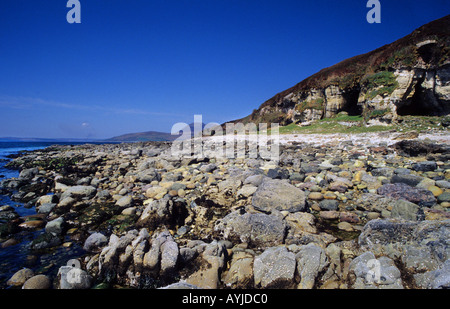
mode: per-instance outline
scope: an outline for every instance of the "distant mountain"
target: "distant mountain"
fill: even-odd
[[[28,138],[16,137],[0,137],[0,142],[97,142],[98,140],[92,139],[88,139],[68,138],[36,138],[32,137]]]
[[[180,134],[174,135],[170,133],[154,131],[147,131],[149,132],[130,133],[110,138],[104,141],[119,142],[135,142],[156,141],[173,141],[179,137],[180,137]],[[189,129],[192,137],[194,134],[195,123],[191,123],[181,130],[184,132]],[[200,128],[203,130],[206,124],[202,123]]]
[[[136,142],[157,141],[172,141],[176,139],[180,135],[172,135],[169,133],[154,131],[149,131],[147,132],[131,133],[118,136],[105,140],[105,141],[118,142]]]

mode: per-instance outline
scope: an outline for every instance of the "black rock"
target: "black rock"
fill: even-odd
[[[391,183],[403,183],[413,187],[420,183],[424,178],[416,175],[406,174],[404,175],[394,175],[391,179]]]
[[[276,168],[274,169],[269,169],[267,173],[267,175],[269,178],[276,179],[288,179],[289,177],[289,171],[285,169]]]
[[[437,167],[437,166],[436,162],[432,161],[423,161],[425,162],[420,162],[413,164],[412,169],[416,171],[426,172],[429,171],[434,171]]]
[[[321,201],[320,200],[319,207],[323,210],[332,211],[338,209],[339,203],[337,200],[331,200],[325,199]]]

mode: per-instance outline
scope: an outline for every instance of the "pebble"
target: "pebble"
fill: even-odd
[[[376,212],[368,212],[367,215],[368,220],[372,220],[377,219],[380,217],[380,213]]]
[[[433,185],[433,186],[428,187],[427,189],[432,192],[435,197],[436,197],[440,196],[443,192],[443,190],[442,189],[438,187]]]
[[[319,201],[323,199],[325,197],[321,194],[323,193],[317,192],[312,192],[308,195],[308,199],[314,200],[318,200]]]
[[[319,213],[319,217],[326,220],[333,220],[338,219],[340,215],[338,211],[320,211]]]
[[[440,203],[446,202],[450,202],[450,192],[445,192],[441,194],[437,197],[437,201]]]
[[[351,232],[352,231],[354,231],[354,229],[352,225],[350,223],[346,222],[341,222],[337,225],[338,229]]]
[[[29,220],[31,221],[26,221],[20,224],[19,223],[19,227],[26,229],[39,229],[44,227],[45,226],[45,222],[41,220]]]
[[[286,147],[280,158],[282,164],[278,165],[256,159],[246,160],[223,159],[211,160],[207,158],[171,160],[158,155],[158,150],[144,148],[140,156],[129,156],[123,148],[119,158],[112,152],[105,151],[95,175],[61,175],[51,188],[54,193],[57,184],[64,182],[64,187],[58,185],[59,191],[73,192],[70,179],[82,179],[75,184],[95,187],[95,198],[87,193],[81,196],[73,195],[67,209],[58,209],[63,203],[58,198],[60,194],[40,199],[40,204],[57,203],[57,212],[41,217],[22,219],[20,227],[25,228],[43,227],[46,221],[65,216],[64,212],[75,209],[90,220],[81,224],[67,216],[73,229],[61,232],[61,236],[70,235],[70,241],[62,240],[57,246],[67,248],[75,245],[79,241],[89,242],[84,237],[108,224],[113,229],[103,236],[98,246],[92,246],[82,264],[90,274],[96,275],[99,260],[108,258],[111,263],[139,261],[153,248],[157,257],[162,259],[164,248],[173,246],[173,264],[177,271],[192,267],[189,259],[204,260],[214,266],[211,277],[220,284],[219,269],[225,276],[233,263],[233,270],[239,270],[239,255],[246,256],[249,274],[254,271],[254,262],[270,246],[264,241],[255,248],[255,241],[239,230],[249,227],[245,220],[242,225],[225,224],[223,235],[240,235],[235,240],[232,236],[215,241],[214,250],[205,249],[220,225],[222,219],[232,211],[235,216],[229,218],[252,218],[258,228],[274,230],[285,238],[273,242],[275,246],[286,248],[288,256],[292,256],[293,274],[299,273],[298,254],[305,243],[314,243],[324,249],[331,245],[339,248],[338,262],[322,273],[334,276],[330,281],[310,278],[319,287],[328,281],[327,286],[340,287],[349,284],[341,274],[345,273],[349,262],[346,258],[356,256],[359,249],[358,232],[364,231],[366,222],[382,218],[398,217],[399,210],[393,201],[401,197],[410,199],[420,209],[426,220],[445,220],[448,216],[446,208],[450,207],[450,171],[442,154],[431,153],[425,158],[403,157],[386,145],[381,152],[374,152],[370,148],[358,146],[358,141],[348,141],[335,147]],[[272,188],[278,188],[282,182],[290,185],[290,190],[301,191],[308,199],[303,210],[286,208],[274,209],[269,215],[262,212],[261,201],[255,202],[264,188],[264,198],[275,198],[268,204],[275,205],[291,193],[277,194]],[[51,288],[51,277],[31,275],[21,283],[28,288]],[[86,212],[95,204],[107,205],[111,203],[120,212],[108,213],[102,218],[104,207],[98,212]],[[125,276],[117,274],[121,281],[132,282],[139,265],[130,265],[130,269],[123,269]],[[146,170],[152,170],[155,177],[150,180],[143,181],[133,175]],[[165,225],[169,233],[157,242],[155,237]],[[80,166],[95,158],[95,152],[89,152],[85,162],[80,162]],[[269,174],[274,182],[269,189],[263,187],[268,181]],[[256,288],[251,274],[248,287]],[[157,266],[151,276],[157,278],[159,270]],[[365,145],[372,143],[368,138],[360,141]],[[292,283],[298,279],[293,275],[287,282]],[[47,172],[42,178],[51,177],[54,173]],[[0,212],[7,212],[9,208],[0,207]],[[139,225],[144,216],[151,218]],[[340,240],[348,237],[352,240],[347,243]],[[174,272],[173,276],[179,278],[183,274]],[[205,265],[194,265],[201,271]],[[79,150],[73,146],[72,156]],[[336,232],[336,223],[339,230],[353,233]],[[37,199],[47,192],[38,192]],[[99,147],[128,147],[123,145]],[[155,260],[158,266],[163,260]],[[121,176],[122,171],[130,176]],[[265,238],[268,233],[260,233]],[[188,239],[204,239],[194,241]],[[122,170],[119,174],[118,165]]]

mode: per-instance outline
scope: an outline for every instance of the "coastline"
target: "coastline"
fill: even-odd
[[[2,237],[3,244],[21,234],[29,234],[29,253],[37,252],[60,257],[55,260],[43,260],[39,269],[33,268],[33,275],[45,275],[55,288],[129,287],[137,288],[185,287],[192,286],[207,288],[382,288],[430,288],[437,284],[431,278],[439,271],[445,273],[447,255],[437,254],[423,246],[433,234],[437,248],[447,251],[446,240],[450,234],[449,208],[450,150],[449,134],[423,134],[411,139],[402,139],[405,135],[386,132],[354,135],[280,135],[280,159],[277,165],[262,159],[183,158],[170,155],[171,142],[57,146],[31,152],[12,160],[12,165],[21,170],[18,177],[1,181],[3,189],[15,201],[36,207],[38,215],[29,220],[13,215],[14,209],[2,207],[1,216],[10,215],[14,232]],[[390,271],[388,283],[363,281],[368,273],[357,273],[356,268],[366,266],[368,260],[379,261],[382,271]],[[67,282],[67,262],[72,259],[79,260],[79,283]],[[289,271],[271,272],[267,265],[276,261],[284,261],[278,266]],[[414,143],[414,149],[423,148],[424,153],[412,154],[409,143]],[[385,228],[403,232],[399,234],[384,234]],[[315,272],[306,268],[310,263],[319,263]],[[421,254],[411,255],[412,250]]]

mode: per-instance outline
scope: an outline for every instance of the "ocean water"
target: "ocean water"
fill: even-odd
[[[32,251],[29,248],[30,243],[37,237],[45,231],[43,229],[36,231],[22,231],[12,236],[19,242],[17,244],[3,248],[0,245],[0,288],[9,288],[5,282],[16,272],[24,267],[31,268],[37,274],[45,274],[55,278],[59,267],[66,265],[68,260],[79,257],[84,253],[83,249],[77,244],[73,243],[69,248],[59,247],[38,252]],[[85,144],[80,142],[0,142],[0,180],[19,176],[19,171],[5,168],[5,165],[13,159],[7,156],[19,154],[22,151],[29,151],[42,149],[55,144],[62,145],[68,145]],[[21,203],[13,201],[7,196],[0,194],[0,206],[9,205],[15,208],[15,210],[21,217],[36,214],[35,207],[27,208]],[[64,241],[71,241],[67,237]]]

